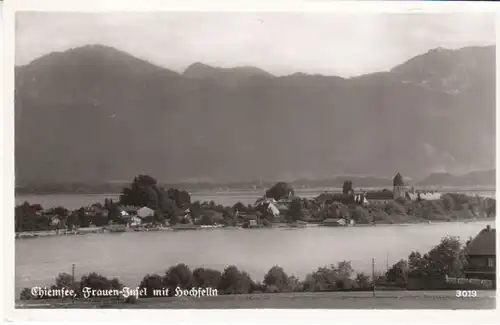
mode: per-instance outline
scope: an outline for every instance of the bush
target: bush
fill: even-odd
[[[371,213],[372,219],[372,220],[376,222],[377,221],[386,221],[388,218],[388,214],[384,211],[376,211],[376,210]]]
[[[394,202],[404,207],[404,206],[408,205],[411,201],[403,197],[396,197],[398,198],[394,199]]]
[[[267,219],[263,219],[262,222],[262,224],[266,227],[272,227],[273,223]]]
[[[362,224],[366,224],[370,223],[371,218],[370,218],[369,214],[363,207],[359,206],[356,206],[351,208],[350,213],[352,219],[357,223]]]
[[[252,287],[250,291],[251,293],[258,294],[262,293],[266,291],[266,286],[263,284],[259,282],[255,282],[257,283],[253,283]]]
[[[199,222],[200,225],[213,225],[214,223],[213,217],[207,213],[204,213]]]
[[[136,296],[129,296],[125,299],[125,303],[134,304],[138,303],[138,300]]]
[[[158,289],[162,290],[163,286],[163,278],[159,275],[155,274],[149,275],[151,274],[147,274],[142,280],[140,284],[139,285],[140,289],[146,288],[146,297],[150,297],[154,296],[153,291],[153,290]]]
[[[404,206],[400,204],[395,201],[390,201],[384,206],[384,210],[387,215],[397,214],[398,215],[404,215],[406,214],[406,210]]]
[[[32,295],[31,290],[30,288],[24,288],[20,293],[20,300],[28,300],[36,298]]]

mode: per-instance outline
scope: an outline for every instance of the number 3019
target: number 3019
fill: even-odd
[[[457,290],[456,293],[456,297],[467,297],[465,298],[472,297],[477,297],[477,292],[474,290]]]

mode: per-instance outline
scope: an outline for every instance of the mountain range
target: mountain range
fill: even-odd
[[[394,176],[397,171],[416,180],[434,172],[458,173],[495,169],[495,46],[470,47],[454,50],[437,48],[412,58],[388,71],[348,78],[298,73],[286,76],[276,76],[256,67],[217,68],[194,62],[183,74],[158,66],[119,50],[101,45],[88,45],[63,52],[50,53],[15,69],[15,153],[16,183],[37,182],[97,182],[132,179],[139,174],[148,174],[163,181],[218,181],[321,179],[343,175]]]

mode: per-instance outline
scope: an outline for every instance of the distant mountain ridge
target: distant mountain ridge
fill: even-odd
[[[192,79],[212,80],[223,86],[234,87],[254,76],[263,77],[274,77],[273,75],[261,69],[255,67],[247,66],[231,68],[222,68],[214,67],[197,62],[192,64],[184,71],[183,76]]]
[[[182,74],[160,67],[107,46],[90,45],[59,53],[52,53],[16,69],[15,118],[16,182],[52,181],[99,182],[116,179],[130,179],[139,174],[148,174],[163,180],[210,179],[219,182],[277,179],[290,180],[304,178],[319,179],[341,174],[392,176],[397,171],[416,180],[438,169],[454,173],[495,168],[495,46],[474,47],[457,50],[433,50],[411,59],[389,71],[349,78],[301,74],[277,77],[257,68],[249,67],[230,69],[215,68],[200,64],[193,64]]]
[[[454,175],[447,173],[434,173],[422,180],[419,184],[427,186],[486,186],[492,186],[496,184],[496,170],[491,170],[487,171],[476,171],[468,173],[464,175]]]

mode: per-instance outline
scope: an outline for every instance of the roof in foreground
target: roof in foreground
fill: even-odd
[[[468,255],[496,255],[496,245],[495,241],[496,235],[496,229],[487,227],[481,230],[479,234],[470,242],[466,249]]]

